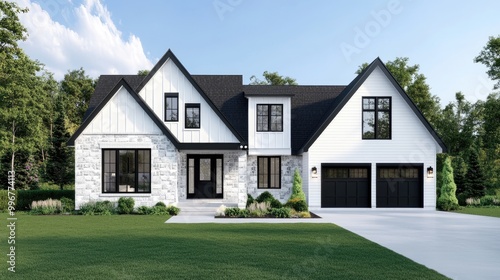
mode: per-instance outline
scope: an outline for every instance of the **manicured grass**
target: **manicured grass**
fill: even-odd
[[[447,279],[436,272],[332,224],[165,224],[166,217],[156,216],[32,216],[18,213],[16,240],[16,273],[7,272],[7,241],[6,214],[0,214],[3,225],[0,230],[1,279]]]
[[[464,207],[461,209],[454,212],[465,214],[469,214],[487,216],[496,217],[500,218],[500,207]]]

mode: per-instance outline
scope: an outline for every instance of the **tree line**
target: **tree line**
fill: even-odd
[[[26,13],[28,9],[22,9],[15,2],[0,1],[0,165],[0,185],[6,188],[7,170],[16,170],[16,189],[37,189],[41,182],[51,182],[61,187],[74,182],[74,159],[73,150],[66,147],[66,142],[82,121],[83,115],[87,109],[89,100],[95,86],[96,81],[85,74],[83,69],[69,71],[61,81],[56,81],[52,73],[46,70],[41,62],[31,59],[17,43],[26,40],[28,35],[26,29],[20,22],[18,17],[19,13]]]
[[[55,80],[53,74],[46,70],[42,63],[28,57],[17,43],[26,39],[28,35],[25,27],[20,23],[18,15],[28,11],[19,7],[16,3],[0,0],[0,177],[0,187],[7,188],[7,170],[16,170],[16,187],[20,189],[37,189],[42,182],[49,182],[57,185],[61,188],[74,183],[74,150],[66,147],[66,141],[81,123],[97,81],[88,76],[82,68],[68,71],[60,81]],[[424,74],[420,73],[419,65],[410,65],[409,58],[397,58],[391,61],[386,62],[386,66],[440,136],[448,148],[448,154],[438,156],[438,173],[442,168],[442,163],[449,157],[458,194],[464,197],[480,196],[500,188],[500,93],[492,92],[486,99],[473,102],[468,101],[465,94],[461,92],[456,93],[454,101],[442,107],[438,97],[432,94]],[[494,89],[500,88],[500,36],[491,38],[483,49],[473,61],[487,65],[489,78],[498,82]],[[265,71],[263,81],[252,75],[250,84],[267,85],[297,85],[296,79],[281,76],[276,72]],[[356,73],[360,73],[369,64],[362,64]],[[147,75],[147,69],[138,74]]]

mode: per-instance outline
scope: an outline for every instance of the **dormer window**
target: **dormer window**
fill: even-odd
[[[283,132],[283,104],[257,104],[257,132]]]

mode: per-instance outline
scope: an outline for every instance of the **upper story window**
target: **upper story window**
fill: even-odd
[[[167,122],[171,122],[178,121],[178,93],[165,93],[165,119],[163,119]]]
[[[363,97],[362,102],[363,102],[362,119],[362,139],[391,139],[391,97]]]
[[[257,132],[283,132],[283,104],[257,104]]]
[[[198,103],[194,104],[186,104],[185,107],[185,128],[200,128],[200,105],[201,104]]]

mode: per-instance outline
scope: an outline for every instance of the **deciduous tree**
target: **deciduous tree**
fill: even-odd
[[[250,81],[251,79],[250,85],[298,85],[295,79],[292,78],[287,76],[282,76],[277,73],[279,72],[271,72],[265,71],[263,74],[265,80],[264,81],[260,80],[254,75],[250,77]]]
[[[84,68],[79,68],[81,69],[69,71],[64,77],[60,84],[61,89],[61,94],[65,96],[65,108],[67,117],[69,121],[69,125],[68,130],[73,133],[81,123],[90,101],[91,96],[94,90],[96,81],[85,74]]]
[[[500,35],[496,37],[490,37],[486,45],[477,57],[474,58],[474,62],[483,64],[488,68],[487,73],[489,77],[493,80],[498,80],[494,87],[494,89],[500,88]]]

